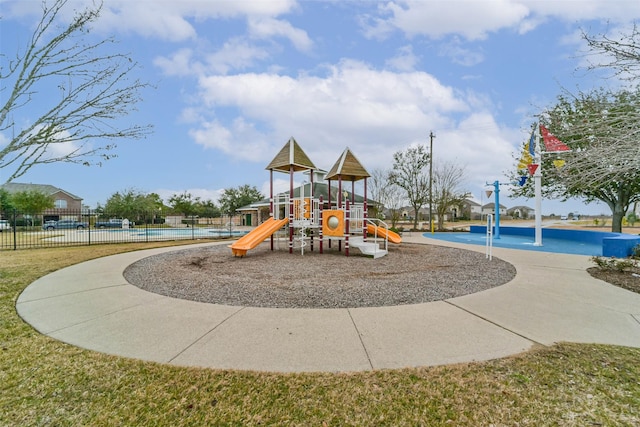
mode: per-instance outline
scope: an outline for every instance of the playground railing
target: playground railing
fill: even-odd
[[[383,221],[379,219],[375,218],[367,218],[367,223],[370,223],[376,227],[375,229],[376,231],[374,234],[374,243],[378,244],[378,239],[383,239],[384,243],[384,250],[387,251],[388,249],[388,237],[382,237],[378,236],[378,232],[377,232],[379,228],[384,228],[388,230],[388,225]]]
[[[357,204],[353,203],[355,204],[350,205],[350,222],[349,227],[351,232],[356,233],[362,233],[365,227],[364,216],[364,204]]]

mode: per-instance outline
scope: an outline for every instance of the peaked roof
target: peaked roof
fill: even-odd
[[[338,160],[330,170],[325,178],[329,180],[337,178],[348,181],[357,181],[371,176],[370,175],[354,155],[349,148],[346,148]]]
[[[328,184],[319,182],[314,182],[313,189],[314,198],[318,199],[322,195],[324,203],[328,203],[328,194],[329,188]],[[237,209],[238,211],[249,210],[253,210],[262,206],[269,206],[270,202],[270,198],[266,198],[255,202]],[[332,185],[331,190],[332,200],[335,200],[338,195],[338,187]],[[311,189],[311,183],[304,183],[304,192],[307,197],[310,195]],[[300,193],[302,186],[294,187],[294,198],[300,197]],[[356,203],[363,203],[364,197],[356,193],[354,199]],[[368,198],[367,202],[369,206],[379,203],[374,200]],[[347,192],[349,199],[351,199],[351,192],[346,190],[342,190]],[[289,194],[288,190],[278,194]]]
[[[298,171],[311,169],[315,169],[316,167],[306,154],[301,148],[293,137],[291,137],[281,150],[266,168],[268,170],[275,170],[288,173],[290,172],[292,165],[293,167],[293,171]]]
[[[482,205],[482,208],[495,208],[495,203],[493,202],[492,202]],[[499,204],[500,209],[506,209],[506,206],[502,204]]]
[[[18,183],[11,182],[6,184],[0,185],[0,188],[6,189],[5,190],[10,193],[13,193],[25,191],[37,191],[46,195],[52,195],[57,193],[62,192],[66,194],[70,197],[77,200],[83,200],[82,198],[62,189],[59,188],[52,185],[44,184]]]

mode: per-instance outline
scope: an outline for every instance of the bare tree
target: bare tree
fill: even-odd
[[[626,181],[640,169],[640,148],[639,144],[640,130],[640,111],[636,108],[624,110],[615,108],[615,114],[607,114],[610,110],[610,106],[602,106],[601,111],[606,114],[594,114],[588,120],[583,122],[582,131],[586,135],[593,133],[593,129],[608,129],[615,128],[614,132],[605,133],[600,131],[598,137],[593,139],[588,156],[579,156],[574,162],[583,172],[583,180],[586,185],[599,185],[606,181],[617,182]],[[616,35],[599,34],[594,36],[583,31],[582,36],[587,43],[590,50],[589,55],[597,59],[591,63],[588,69],[612,69],[615,76],[630,81],[640,79],[640,29],[635,23],[629,32]],[[624,129],[619,123],[625,123]],[[635,92],[629,89],[629,93]]]
[[[418,216],[419,210],[429,201],[429,177],[425,172],[426,167],[429,165],[430,155],[422,144],[418,146],[394,153],[394,165],[389,177],[390,181],[404,190],[407,198],[414,210],[414,221],[413,228],[417,229]]]
[[[404,205],[405,198],[404,197],[404,192],[401,188],[394,184],[389,186],[388,191],[386,203],[385,207],[386,207],[389,213],[392,228],[396,228],[396,224],[397,224],[401,217],[402,208]]]
[[[383,219],[383,213],[386,208],[390,217],[392,227],[394,228],[400,217],[400,210],[403,204],[403,194],[402,189],[392,182],[390,178],[390,171],[385,169],[377,168],[371,172],[370,182],[371,196],[377,203],[376,208],[376,216]]]
[[[389,189],[393,184],[389,181],[389,171],[381,168],[376,168],[371,171],[371,175],[368,181],[369,185],[369,189],[370,197],[377,203],[373,207],[376,218],[381,218],[385,207],[387,204]]]
[[[632,80],[640,77],[640,28],[634,23],[633,27],[628,34],[620,34],[616,37],[604,34],[593,35],[583,32],[582,37],[587,43],[590,50],[589,56],[596,57],[598,61],[590,64],[589,69],[610,69],[614,70],[616,76]],[[605,62],[601,62],[604,58]]]
[[[463,201],[470,196],[470,192],[462,190],[460,187],[466,178],[465,173],[465,168],[452,162],[447,161],[437,164],[433,172],[433,181],[432,185],[433,193],[433,199],[437,216],[438,230],[444,230],[444,218],[453,208],[461,205]]]
[[[544,174],[542,189],[544,196],[561,199],[580,198],[588,202],[599,200],[608,205],[612,213],[612,232],[620,232],[624,216],[631,205],[640,199],[640,90],[616,90],[600,89],[576,95],[567,93],[559,97],[556,105],[544,112],[549,130],[572,150],[542,156]],[[533,196],[533,185],[530,179],[525,185],[514,190],[514,195],[529,197]]]
[[[50,163],[65,162],[95,165],[114,157],[115,139],[142,138],[150,132],[151,126],[130,125],[119,127],[115,120],[127,116],[141,99],[139,93],[150,85],[130,77],[138,66],[127,54],[109,52],[110,47],[115,41],[110,38],[95,42],[87,42],[90,24],[98,19],[102,5],[87,8],[77,13],[69,24],[58,26],[61,14],[68,0],[54,0],[50,8],[44,1],[42,17],[23,49],[18,48],[14,56],[3,54],[0,58],[0,90],[6,99],[0,112],[0,132],[12,134],[7,144],[0,149],[0,168],[9,169],[7,182],[23,175],[33,166]]]

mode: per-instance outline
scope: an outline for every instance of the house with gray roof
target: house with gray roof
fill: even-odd
[[[68,219],[75,218],[82,214],[82,198],[63,189],[47,184],[15,183],[0,184],[0,188],[6,190],[9,194],[27,191],[36,191],[49,196],[53,198],[54,204],[54,208],[46,210],[43,214],[43,221],[51,220]]]

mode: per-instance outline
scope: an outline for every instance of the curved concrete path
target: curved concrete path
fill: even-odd
[[[111,354],[176,365],[231,369],[286,372],[332,371],[356,371],[423,366],[487,360],[524,352],[536,344],[548,345],[561,341],[611,344],[640,347],[640,295],[610,285],[590,277],[585,269],[591,265],[589,257],[493,248],[493,255],[515,264],[517,276],[509,283],[483,292],[437,302],[391,307],[340,309],[273,309],[216,305],[176,299],[146,292],[126,282],[122,274],[126,266],[142,258],[164,252],[186,249],[177,247],[139,251],[106,257],[62,269],[39,279],[25,289],[16,304],[19,315],[41,333],[77,346]],[[484,247],[431,240],[417,233],[404,239],[409,242],[451,246],[484,252]]]

